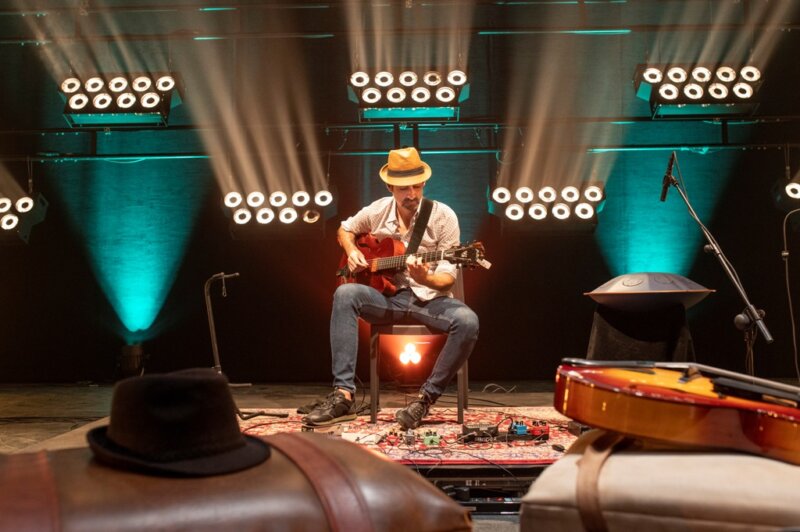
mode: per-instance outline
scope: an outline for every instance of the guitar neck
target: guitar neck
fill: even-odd
[[[736,380],[741,382],[773,389],[791,394],[800,401],[800,388],[795,386],[756,377],[701,364],[690,362],[664,362],[642,361],[602,361],[572,358],[565,358],[563,362],[580,367],[614,367],[631,369],[662,368],[686,372],[688,377],[691,372],[697,372],[710,378],[717,377],[724,377]]]
[[[437,251],[424,252],[412,254],[400,255],[372,259],[368,261],[370,271],[377,271],[391,269],[399,269],[405,266],[408,257],[416,257],[421,258],[423,262],[431,262],[444,259],[445,251],[441,250]]]

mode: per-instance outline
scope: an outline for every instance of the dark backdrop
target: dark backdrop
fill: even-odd
[[[486,211],[486,194],[499,167],[495,152],[523,115],[509,116],[509,101],[527,90],[520,78],[520,60],[561,63],[579,87],[578,97],[600,89],[614,96],[599,106],[567,98],[555,116],[565,119],[621,120],[609,138],[573,139],[577,143],[657,147],[653,152],[619,152],[614,165],[627,171],[608,171],[609,183],[647,179],[648,197],[629,201],[649,201],[657,210],[661,179],[670,149],[705,141],[713,148],[705,166],[682,168],[693,191],[702,190],[708,164],[725,167],[725,182],[705,220],[736,267],[754,303],[765,310],[775,344],[757,343],[755,367],[759,376],[786,377],[794,375],[791,329],[782,258],[782,220],[789,206],[776,207],[774,187],[784,179],[786,151],[793,174],[800,163],[792,151],[798,141],[796,92],[789,82],[796,68],[797,34],[782,33],[770,58],[764,100],[757,116],[731,126],[700,121],[650,122],[647,104],[635,98],[630,80],[634,69],[664,36],[657,26],[698,2],[637,2],[630,5],[501,7],[478,3],[473,28],[633,26],[636,31],[620,36],[480,34],[470,30],[469,63],[472,94],[462,110],[462,123],[476,122],[475,128],[429,128],[420,131],[420,147],[435,171],[426,193],[455,207],[466,236],[484,241],[493,269],[466,273],[466,298],[481,318],[481,336],[471,361],[472,379],[551,379],[561,357],[585,355],[595,304],[583,294],[613,277],[594,232],[512,233]],[[350,67],[341,4],[333,3],[330,10],[291,14],[298,31],[331,31],[335,36],[319,40],[239,39],[238,83],[258,83],[272,74],[258,58],[281,42],[298,42],[312,89],[315,131],[338,202],[339,213],[327,221],[324,239],[234,239],[220,205],[220,192],[208,159],[164,163],[161,170],[183,177],[199,204],[186,249],[146,347],[148,372],[213,365],[203,286],[210,275],[222,271],[242,274],[228,283],[226,299],[215,284],[212,293],[222,367],[234,382],[325,381],[329,379],[328,317],[339,251],[334,235],[340,220],[384,192],[376,174],[386,155],[359,155],[361,150],[387,151],[394,143],[392,128],[345,131],[343,124],[356,124],[355,107],[345,100],[344,80]],[[141,131],[71,132],[65,129],[56,83],[45,67],[46,46],[19,46],[33,30],[11,9],[0,18],[0,64],[6,74],[0,83],[0,155],[6,176],[26,185],[31,159],[35,186],[51,203],[46,220],[34,228],[29,244],[0,246],[0,382],[111,381],[119,375],[116,365],[123,343],[120,322],[95,278],[82,236],[71,220],[59,182],[102,170],[102,159],[79,162],[58,159],[54,154],[150,153],[204,153],[187,105],[174,108],[169,128]],[[702,253],[700,243],[687,277],[718,291],[688,313],[699,362],[739,371],[744,370],[744,343],[731,322],[743,304],[714,257]],[[211,44],[173,37],[183,28],[246,32],[258,30],[274,10],[256,8],[215,22],[184,11],[164,16],[166,40],[134,45],[168,54],[176,70],[192,56],[232,46],[232,40]],[[118,14],[128,32],[144,27],[149,15]],[[709,28],[674,34],[672,39],[703,42],[714,32]],[[674,220],[696,239],[698,231],[685,212]],[[793,259],[798,251],[798,232],[789,224],[788,247]],[[53,3],[54,14],[68,21],[77,16]],[[183,73],[194,84],[214,72]],[[778,24],[793,28],[796,13],[787,13]],[[402,127],[402,144],[411,144],[411,129]],[[187,83],[186,100],[203,91]],[[796,266],[789,274],[793,291],[797,289]],[[400,20],[409,16],[398,5],[393,7]],[[611,226],[610,232],[625,240],[626,233]],[[254,128],[270,120],[252,117]],[[531,77],[529,86],[541,86],[542,80]],[[437,16],[422,12],[433,26]],[[778,30],[760,28],[754,36]],[[562,146],[566,158],[575,146]],[[750,31],[742,25],[727,33]]]

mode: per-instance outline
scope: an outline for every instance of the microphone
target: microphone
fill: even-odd
[[[662,184],[662,188],[660,197],[660,201],[663,202],[666,200],[667,193],[670,185],[672,181],[672,171],[676,156],[675,150],[673,151],[670,156],[666,172],[663,179]]]

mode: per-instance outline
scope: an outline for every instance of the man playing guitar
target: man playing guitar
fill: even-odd
[[[461,301],[452,297],[451,290],[458,274],[456,266],[447,260],[424,263],[420,257],[409,255],[404,268],[397,270],[383,293],[372,286],[356,283],[341,284],[335,291],[330,329],[334,391],[320,404],[313,408],[304,419],[309,425],[327,425],[355,419],[356,413],[354,398],[359,316],[371,323],[390,323],[412,319],[432,328],[448,333],[446,342],[436,361],[431,373],[420,389],[418,397],[405,408],[397,411],[395,418],[404,430],[416,428],[470,354],[478,337],[478,319],[476,314]],[[404,250],[408,245],[422,204],[424,187],[432,172],[428,164],[422,162],[416,148],[390,150],[387,164],[378,172],[391,194],[368,205],[342,223],[338,231],[338,240],[347,257],[347,268],[354,273],[364,270],[369,264],[358,244],[358,235],[371,235],[379,241],[388,238],[401,242]],[[453,210],[441,202],[432,201],[430,214],[419,244],[419,252],[428,252],[449,249],[459,245],[460,231],[457,218]]]

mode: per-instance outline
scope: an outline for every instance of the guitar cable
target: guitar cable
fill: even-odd
[[[789,257],[787,233],[787,223],[790,216],[800,211],[800,209],[794,209],[785,215],[782,228],[783,234],[783,249],[781,253],[781,257],[784,261],[785,281],[790,320],[793,351],[793,359],[798,382],[800,382],[800,366],[798,363],[798,354],[796,324],[794,314],[793,303],[791,294],[789,268]]]

